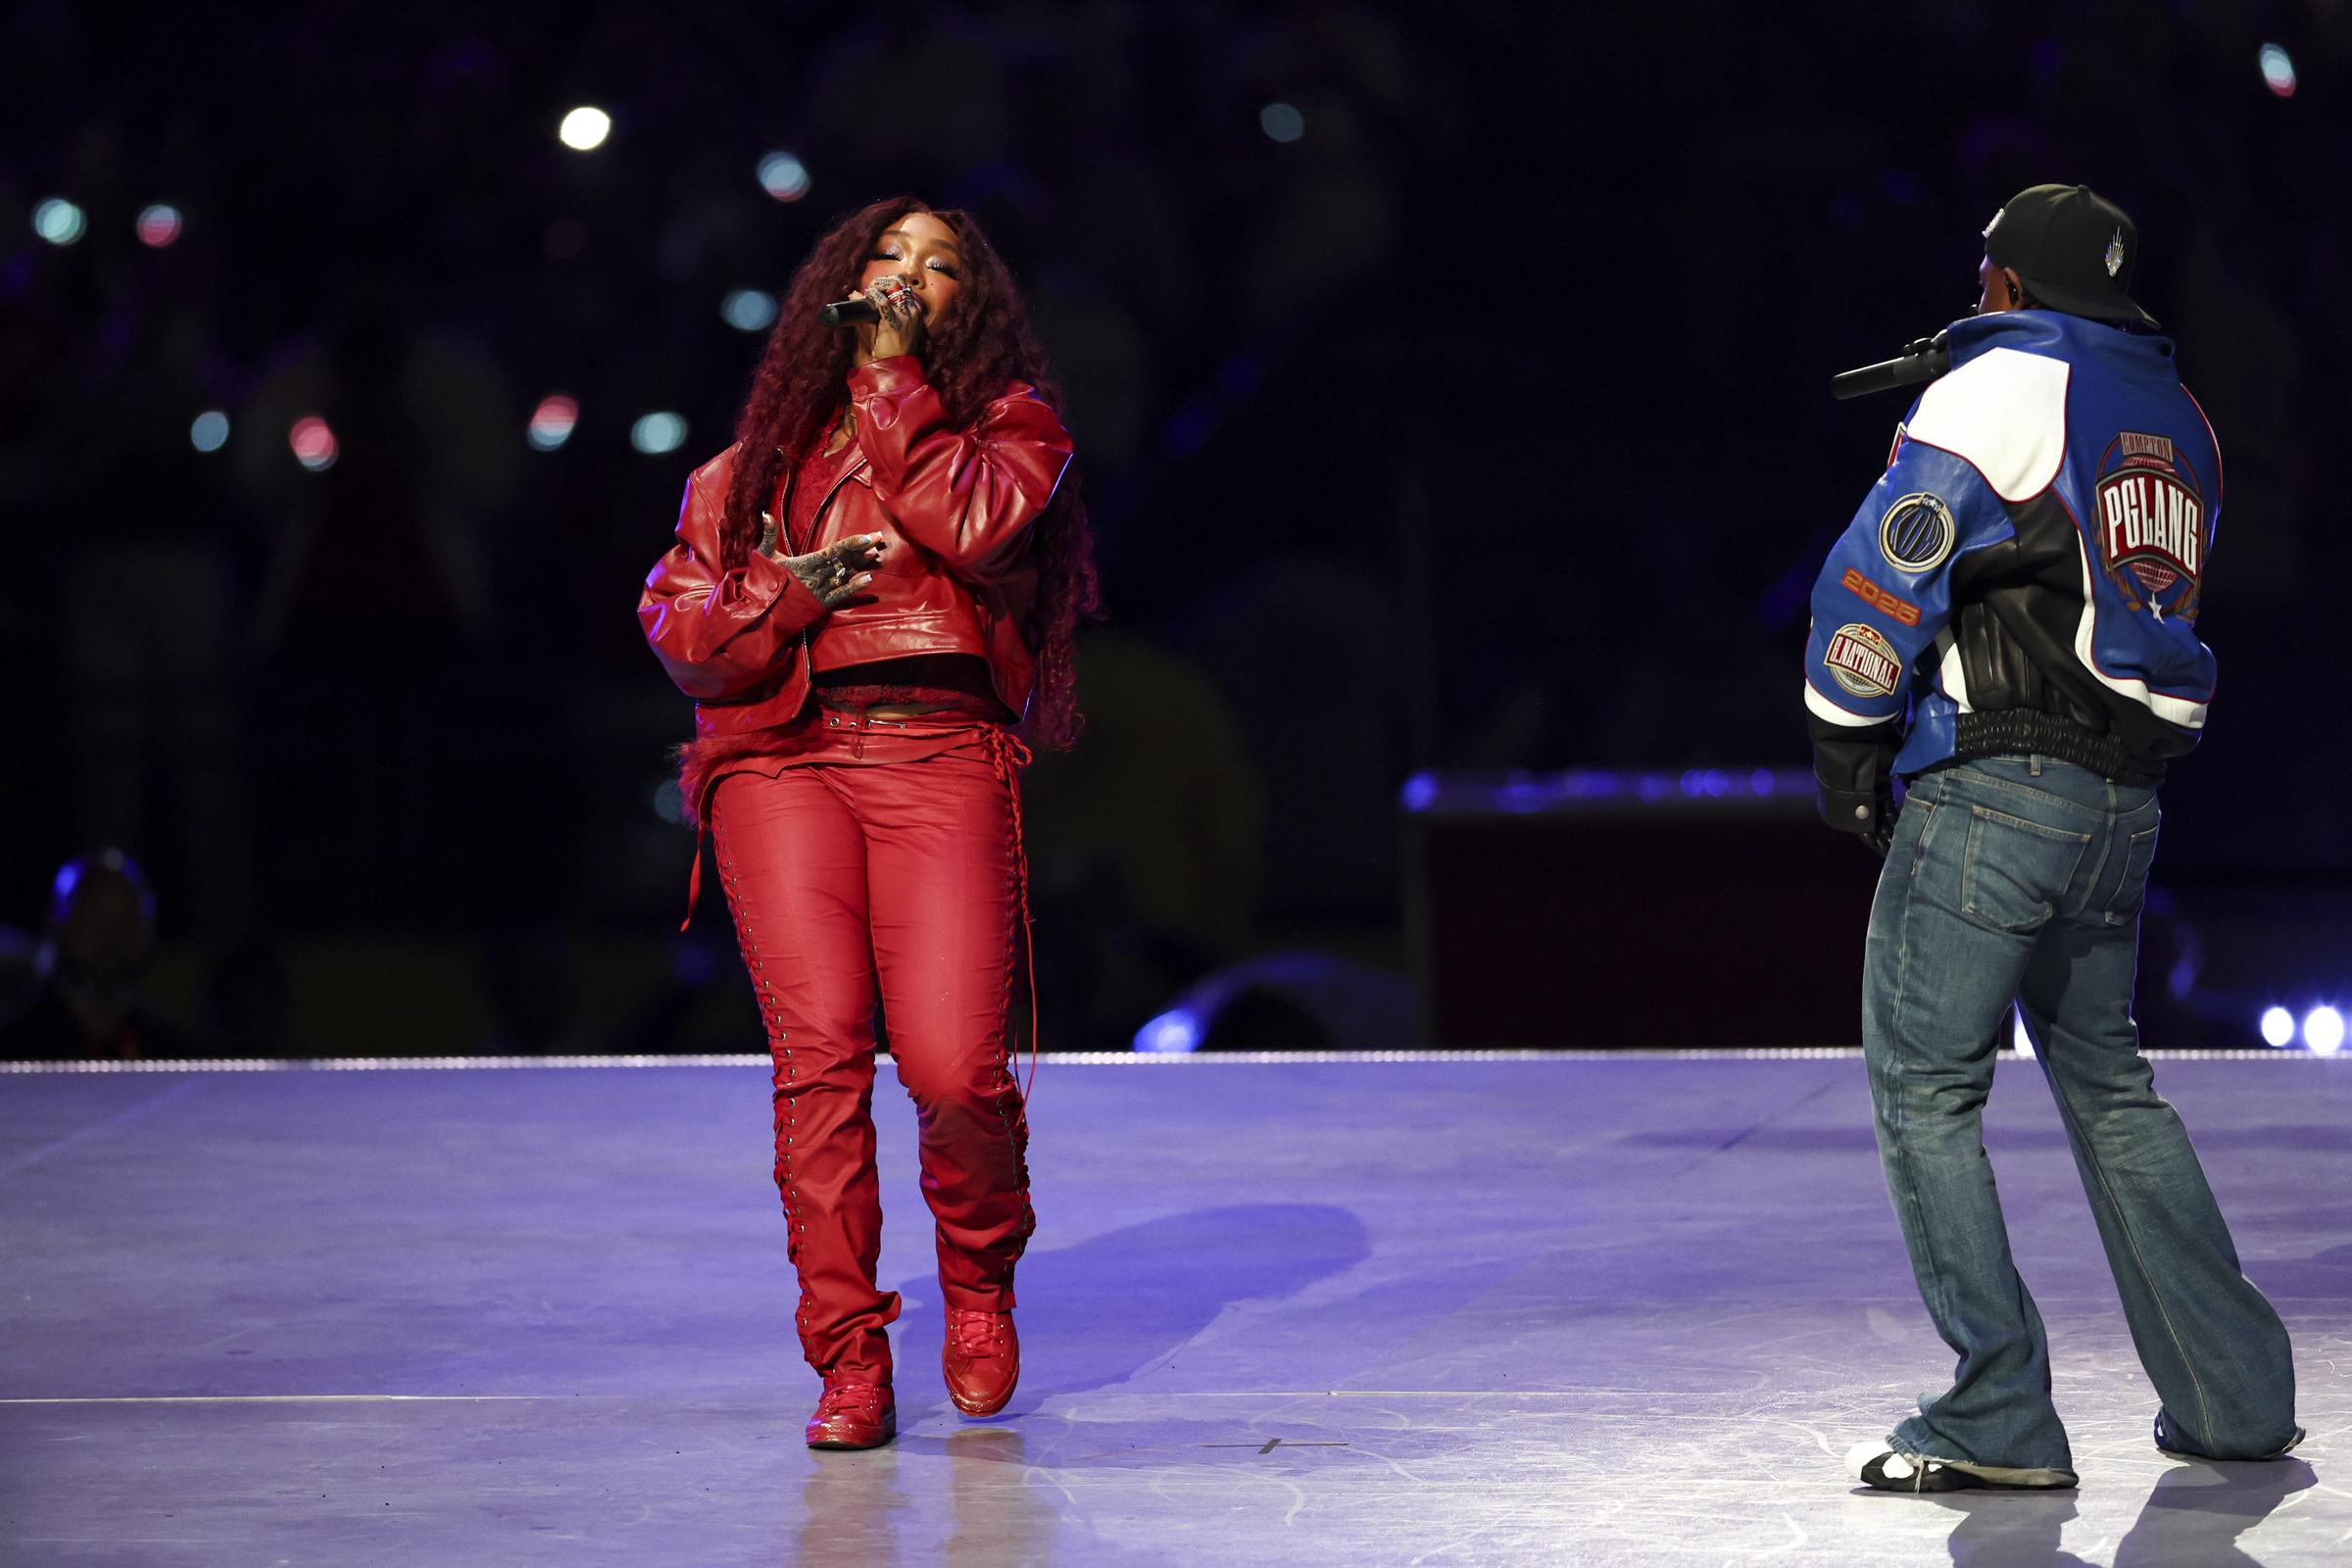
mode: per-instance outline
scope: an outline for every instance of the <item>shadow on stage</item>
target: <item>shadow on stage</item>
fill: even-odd
[[[2262,1568],[2238,1544],[2240,1537],[2317,1480],[2311,1465],[2292,1458],[2269,1463],[2181,1462],[2161,1477],[2130,1530],[2115,1546],[2111,1568]],[[2098,1564],[2061,1548],[2061,1529],[2079,1515],[2074,1494],[2023,1495],[1980,1492],[1936,1496],[1935,1503],[1961,1516],[1946,1543],[1955,1568],[2099,1568]]]
[[[1312,1204],[1244,1204],[1190,1211],[1116,1229],[1063,1249],[1029,1253],[1019,1266],[1019,1325],[1024,1342],[1052,1351],[1025,1361],[1023,1384],[1006,1417],[1022,1414],[1046,1399],[1123,1383],[1176,1353],[1227,1309],[1249,1302],[1285,1300],[1317,1281],[1352,1268],[1370,1255],[1370,1242],[1360,1219],[1348,1208]],[[902,1284],[901,1293],[923,1301],[937,1298],[937,1283],[927,1276]]]
[[[1250,1302],[1281,1300],[1368,1257],[1371,1245],[1354,1213],[1329,1205],[1250,1204],[1195,1210],[1114,1230],[1063,1249],[1032,1252],[1020,1265],[1020,1331],[1033,1349],[1012,1406],[993,1422],[957,1425],[943,1437],[907,1429],[891,1447],[868,1453],[814,1455],[803,1497],[798,1561],[888,1563],[929,1554],[954,1568],[1083,1553],[1085,1534],[1033,1471],[1101,1465],[1201,1463],[1223,1426],[1182,1419],[1036,1423],[1037,1407],[1048,1399],[1120,1384],[1167,1362],[1228,1309]],[[918,1494],[935,1485],[944,1458],[952,1520],[947,1540],[919,1553],[900,1533],[928,1511]],[[901,1293],[920,1301],[936,1301],[936,1282],[926,1275],[903,1283]],[[911,1428],[928,1412],[906,1399],[915,1377],[901,1376],[902,1421]],[[907,1316],[938,1323],[936,1306]],[[1150,1563],[1125,1549],[1120,1562]]]

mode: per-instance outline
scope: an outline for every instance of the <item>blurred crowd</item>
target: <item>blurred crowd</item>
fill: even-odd
[[[1030,779],[1049,1046],[1117,1047],[1176,990],[1298,924],[1393,924],[1399,881],[1396,786],[1415,767],[1801,765],[1795,668],[1810,572],[1868,483],[1900,408],[1832,405],[1828,373],[1888,353],[1965,309],[1983,221],[2022,185],[2081,177],[2132,208],[2147,238],[2141,284],[2222,436],[2230,492],[2207,629],[2228,671],[2212,748],[2177,786],[2208,803],[2175,867],[2352,866],[2348,829],[2314,807],[2347,742],[2299,722],[2328,560],[2324,455],[2352,409],[2327,365],[2352,347],[2343,167],[2352,14],[2323,5],[1833,3],[1806,24],[1739,4],[1389,6],[1354,0],[902,4],[289,5],[263,24],[209,10],[24,0],[0,19],[0,500],[13,568],[0,579],[0,704],[13,744],[0,779],[0,925],[47,919],[59,865],[103,845],[145,864],[165,936],[201,952],[220,987],[268,987],[288,943],[316,935],[464,940],[477,952],[486,1049],[680,1048],[687,993],[733,977],[709,909],[625,1016],[568,1005],[588,937],[662,930],[694,847],[663,779],[688,712],[641,648],[629,608],[693,466],[724,444],[760,340],[721,317],[729,293],[775,290],[834,215],[894,189],[977,211],[1017,270],[1061,376],[1097,524],[1111,619],[1081,654],[1092,739]],[[525,441],[535,406],[569,397],[578,422],[549,451]],[[612,115],[605,145],[574,152],[555,129],[581,103]],[[779,201],[756,175],[770,151],[798,159],[807,188]],[[71,244],[42,238],[30,215],[57,197],[86,220]],[[658,410],[684,419],[682,445],[641,452],[631,429]],[[2256,65],[2272,40],[2296,64],[2291,96]],[[164,246],[136,231],[157,202],[181,220]],[[193,421],[224,414],[226,440],[201,450]]]

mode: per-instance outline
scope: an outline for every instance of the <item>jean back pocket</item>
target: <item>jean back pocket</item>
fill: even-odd
[[[2115,892],[2103,912],[2104,921],[2111,926],[2130,925],[2140,913],[2160,829],[2153,825],[2142,831],[2132,834],[2124,846],[2123,867]]]
[[[2015,933],[2035,931],[2051,918],[2077,873],[2091,834],[2048,826],[1972,804],[1962,867],[1962,908],[1967,917],[1987,928]]]

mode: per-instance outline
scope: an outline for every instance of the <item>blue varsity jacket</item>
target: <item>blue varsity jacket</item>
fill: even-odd
[[[2153,785],[2200,737],[2215,685],[2215,660],[2195,630],[2223,493],[2219,452],[2208,421],[2177,376],[2171,341],[2046,310],[1971,317],[1947,329],[1952,368],[1924,391],[1898,428],[1888,466],[1833,550],[1814,587],[1805,692],[1824,816],[1833,826],[1871,835],[1882,825],[1889,775],[1909,776],[1955,759],[2033,752],[2076,761],[2120,781]]]

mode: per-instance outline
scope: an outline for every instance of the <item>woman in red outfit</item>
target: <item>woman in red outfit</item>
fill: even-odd
[[[1002,1410],[1019,1374],[1012,1272],[1031,1230],[1022,1098],[1008,1064],[1008,1003],[1026,909],[1016,769],[1028,758],[1013,725],[1043,745],[1067,746],[1077,729],[1070,657],[1074,622],[1097,606],[1084,513],[1064,475],[1073,449],[1014,284],[972,218],[899,198],[858,211],[821,240],[791,287],[731,446],[690,477],[673,545],[650,575],[638,611],[651,646],[698,710],[681,780],[698,823],[708,826],[773,1055],[776,1171],[801,1289],[797,1322],[805,1353],[825,1384],[807,1436],[811,1446],[874,1447],[896,1433],[888,1326],[901,1303],[876,1284],[880,1222],[871,1114],[877,999],[901,1082],[917,1105],[923,1191],[934,1217],[947,1328],[942,1361],[953,1399],[973,1416]],[[863,297],[879,318],[849,332],[817,323],[822,304]]]

